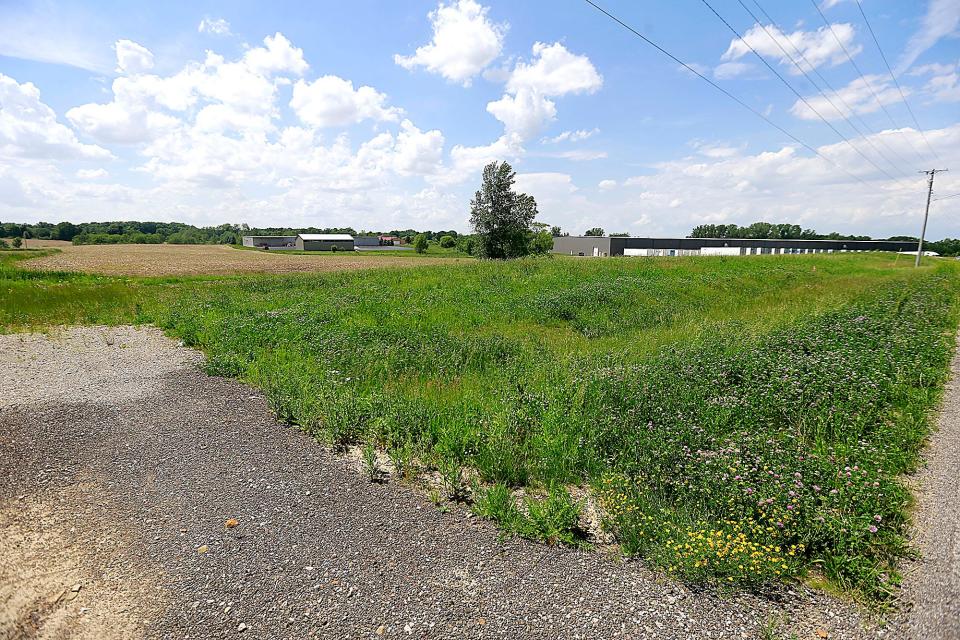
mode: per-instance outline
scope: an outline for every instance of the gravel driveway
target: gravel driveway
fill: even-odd
[[[370,484],[349,458],[337,456],[298,430],[276,424],[259,393],[237,382],[204,375],[198,367],[200,357],[151,329],[88,327],[53,333],[0,335],[0,615],[0,638],[222,638],[386,637],[559,638],[785,638],[792,629],[801,638],[901,637],[898,633],[870,626],[855,608],[798,586],[762,594],[697,592],[630,562],[598,552],[550,548],[523,540],[501,539],[495,527],[458,508],[443,513],[415,490],[401,483]]]

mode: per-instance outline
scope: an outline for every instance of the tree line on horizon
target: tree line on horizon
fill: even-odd
[[[461,235],[455,230],[424,231],[411,229],[396,229],[388,231],[357,231],[353,228],[285,227],[258,228],[243,224],[225,224],[201,227],[179,222],[123,221],[73,223],[65,221],[58,223],[39,222],[34,224],[8,222],[0,224],[0,238],[40,239],[69,241],[75,244],[119,244],[123,243],[144,244],[240,244],[244,235],[296,235],[300,233],[347,233],[354,236],[375,235],[388,235],[405,238],[411,242],[418,235],[424,235],[427,240],[438,240],[445,236],[450,236],[455,240]]]
[[[73,223],[69,221],[28,223],[0,222],[0,239],[44,239],[69,241],[75,244],[240,244],[244,235],[296,235],[300,233],[347,233],[354,236],[373,235],[389,235],[403,238],[411,244],[418,238],[482,257],[516,257],[530,253],[546,253],[552,237],[566,235],[559,226],[549,226],[533,221],[538,211],[532,197],[512,192],[513,172],[508,163],[493,163],[485,170],[484,183],[471,203],[471,224],[477,234],[465,234],[452,230],[395,229],[387,231],[358,231],[351,227],[326,228],[312,227],[251,227],[247,224],[225,224],[201,227],[179,222],[121,221]],[[744,226],[733,224],[704,224],[696,226],[687,237],[695,238],[838,240],[873,240],[869,235],[822,234],[795,224],[760,222]],[[945,238],[938,241],[925,241],[925,249],[947,256],[960,256],[960,239]],[[584,233],[588,236],[607,235],[601,227],[594,227]],[[886,239],[896,241],[918,241],[914,236],[894,236]],[[610,237],[631,235],[626,233],[610,233]]]
[[[688,237],[693,238],[765,239],[804,240],[839,240],[862,241],[872,240],[872,236],[862,235],[841,234],[834,231],[828,234],[821,234],[812,229],[802,229],[800,225],[785,223],[779,224],[759,221],[746,226],[740,226],[736,224],[706,224],[695,226]]]

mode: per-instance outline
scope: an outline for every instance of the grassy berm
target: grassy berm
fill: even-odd
[[[26,274],[8,254],[0,271],[0,322],[9,329],[63,322],[150,322],[207,352],[209,373],[239,377],[263,389],[280,419],[295,423],[337,445],[362,444],[384,448],[402,472],[414,466],[439,471],[450,497],[472,500],[474,509],[506,530],[553,543],[584,544],[573,486],[589,489],[622,549],[689,581],[752,586],[791,577],[822,583],[882,605],[896,591],[896,561],[908,553],[904,537],[911,498],[902,475],[916,466],[945,377],[957,328],[960,282],[955,264],[938,260],[919,270],[891,255],[851,255],[726,258],[581,260],[561,258],[326,274],[178,280],[119,279],[58,273]]]

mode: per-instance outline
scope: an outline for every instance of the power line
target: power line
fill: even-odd
[[[940,196],[932,199],[932,201],[936,201],[960,197],[960,193],[956,193],[944,196]]]
[[[587,3],[657,50],[731,99],[800,145],[825,161],[831,164],[862,184],[868,187],[873,187],[864,180],[821,153],[816,149],[771,120],[766,116],[686,63],[662,47],[591,0],[583,0]]]
[[[898,180],[852,144],[850,140],[812,106],[809,101],[770,64],[760,53],[756,51],[730,23],[706,0],[700,1],[747,47],[751,50],[758,59],[809,109],[854,151],[875,168],[894,181]]]
[[[848,60],[854,68],[869,91],[881,109],[888,118],[896,131],[901,129],[883,102],[879,97],[871,84],[866,80],[865,75],[859,67],[843,43],[835,33],[832,26],[823,13],[816,0],[811,0],[811,3],[814,7],[834,39],[838,44]],[[904,138],[913,151],[921,161],[925,160],[908,136],[904,134]]]
[[[921,135],[926,145],[936,159],[940,161],[939,155],[930,144],[912,109],[909,104],[903,91],[886,57],[875,33],[864,11],[860,0],[855,0],[859,10],[886,67],[914,124]]]
[[[797,68],[831,105],[878,155],[888,162],[896,171],[902,171],[895,163],[874,144],[872,138],[862,132],[836,105],[824,90],[814,81],[793,56],[787,53],[783,48],[778,39],[773,36],[751,10],[745,6],[742,0],[737,0],[741,5],[763,29]],[[806,57],[800,48],[795,45],[788,37],[783,38],[796,54],[845,107],[851,118],[855,118],[870,135],[876,135],[875,131],[864,121],[820,72]],[[751,1],[769,22],[774,27],[786,36],[785,32],[762,6],[757,0]],[[902,155],[889,147],[881,137],[877,137],[877,141],[902,162],[908,162]]]

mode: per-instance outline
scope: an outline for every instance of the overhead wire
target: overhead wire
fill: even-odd
[[[862,184],[872,188],[870,184],[845,168],[773,121],[768,117],[688,64],[605,9],[592,0],[583,0],[588,4],[675,62],[694,75],[698,77],[723,94],[801,146]]]
[[[900,127],[884,103],[880,98],[846,47],[836,34],[832,25],[823,13],[816,0],[811,0],[811,3],[830,33],[841,49],[850,63],[858,74],[864,85],[869,91],[880,108],[890,121],[895,130],[900,131]],[[912,150],[922,162],[926,162],[923,156],[918,150],[909,137],[904,134],[903,136]]]
[[[853,145],[847,137],[828,120],[752,46],[743,37],[707,0],[700,0],[704,5],[766,66],[799,100],[851,148],[858,155],[891,180],[898,181],[896,178]]]
[[[956,193],[944,196],[939,196],[932,199],[931,202],[959,197],[960,197],[960,193]]]
[[[860,0],[855,0],[865,24],[868,29],[884,63],[914,124],[932,155],[939,163],[940,159],[939,155],[930,143],[923,129],[920,125],[891,67],[875,33],[865,13]]]
[[[875,144],[871,136],[876,136],[876,132],[871,129],[841,95],[807,58],[800,48],[796,46],[790,38],[786,37],[786,33],[760,4],[757,0],[751,0],[772,26],[785,36],[784,39],[800,60],[814,73],[833,95],[839,101],[844,105],[849,116],[840,109],[829,95],[827,90],[823,89],[800,64],[796,58],[786,51],[778,38],[773,35],[756,15],[744,4],[743,0],[737,0],[740,4],[783,53],[811,84],[861,138],[882,158],[897,172],[906,172]],[[882,145],[901,162],[907,162],[903,156],[892,149],[884,142],[882,138],[878,136],[877,141]],[[851,118],[855,118],[870,135],[863,132],[858,126],[854,124]]]

